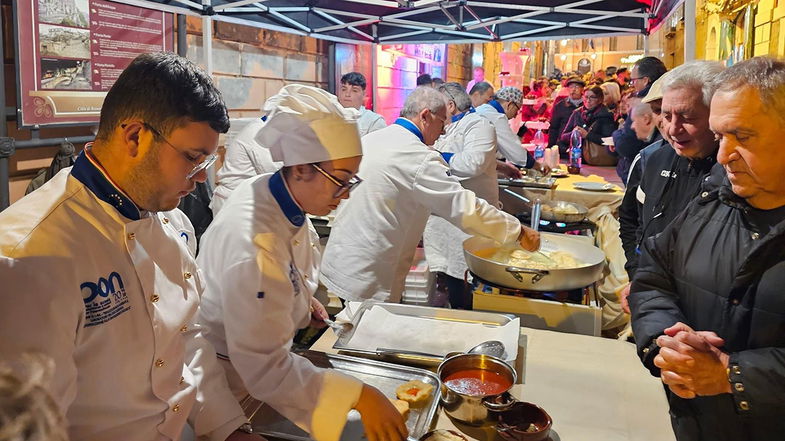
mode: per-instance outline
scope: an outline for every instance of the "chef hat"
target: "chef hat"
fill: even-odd
[[[496,96],[499,99],[512,102],[519,106],[522,104],[523,94],[521,90],[517,88],[509,86],[505,86],[507,87],[503,87],[497,91]]]
[[[663,85],[666,80],[668,76],[669,72],[666,72],[652,84],[648,91],[646,95],[642,100],[643,103],[649,103],[653,101],[663,99]]]
[[[348,109],[341,106],[335,96],[321,89],[309,86],[294,84],[285,86],[277,95],[266,102],[263,109],[267,114],[266,124],[259,130],[255,138],[258,143],[269,148],[273,161],[282,161],[284,166],[313,163],[363,155],[357,125],[358,113],[356,109]]]

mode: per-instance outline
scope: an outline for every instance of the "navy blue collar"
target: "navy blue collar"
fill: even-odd
[[[281,209],[283,213],[292,224],[297,227],[301,227],[305,221],[305,212],[299,206],[292,197],[286,185],[281,170],[272,175],[268,183],[270,191]]]
[[[496,100],[492,100],[488,102],[488,104],[495,108],[499,113],[505,113],[505,111],[501,104]]]
[[[265,115],[261,117],[261,121],[266,122],[268,117],[269,116]]]
[[[394,123],[401,126],[412,133],[418,137],[420,141],[424,143],[424,138],[420,130],[414,123],[407,119],[403,118],[397,118]]]
[[[468,114],[473,112],[474,114],[475,110],[472,106],[467,111],[457,115],[453,115],[451,118],[451,122],[456,122],[460,120]]]
[[[135,204],[117,185],[113,183],[109,175],[92,155],[89,148],[84,149],[82,153],[76,159],[70,174],[84,185],[101,200],[113,206],[120,214],[129,219],[134,220],[139,220],[142,216],[142,212]]]

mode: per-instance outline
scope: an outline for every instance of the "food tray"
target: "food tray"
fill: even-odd
[[[391,314],[441,321],[448,321],[466,323],[476,323],[491,327],[501,327],[516,319],[515,315],[475,311],[440,308],[421,306],[366,301],[357,309],[352,318],[353,327],[350,331],[340,334],[333,347],[341,353],[367,358],[417,366],[435,367],[443,360],[443,356],[431,356],[403,351],[397,353],[393,351],[377,352],[363,350],[350,346],[350,342],[356,331],[364,314],[372,308],[376,306],[383,308]]]
[[[549,189],[555,187],[556,183],[556,178],[550,177],[530,178],[532,177],[525,176],[520,179],[498,179],[498,184],[504,186],[519,187],[542,188],[547,188]]]
[[[406,423],[409,433],[409,440],[416,440],[429,431],[438,408],[440,392],[440,382],[437,375],[426,370],[365,359],[312,351],[305,351],[297,353],[308,359],[317,367],[328,368],[350,375],[378,389],[386,396],[392,399],[396,397],[395,390],[399,385],[412,380],[419,380],[435,387],[428,401],[420,405],[411,407]],[[269,437],[297,441],[308,441],[312,440],[309,434],[282,416],[270,407],[252,398],[248,398],[241,403],[250,420],[255,432]],[[351,411],[341,437],[341,441],[358,441],[365,438],[362,424],[359,415],[356,411]]]

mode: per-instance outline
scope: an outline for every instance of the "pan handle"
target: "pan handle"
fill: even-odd
[[[538,283],[544,277],[549,274],[548,270],[533,269],[529,268],[511,267],[506,267],[505,270],[513,276],[516,280],[520,282],[524,282],[523,278],[522,273],[532,275],[531,283],[534,284]]]

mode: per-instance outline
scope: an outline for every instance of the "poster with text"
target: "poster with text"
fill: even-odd
[[[15,5],[17,56],[19,123],[20,127],[67,125],[97,123],[105,95],[125,67],[140,53],[160,51],[172,51],[174,46],[173,16],[169,13],[102,0],[17,0]]]

